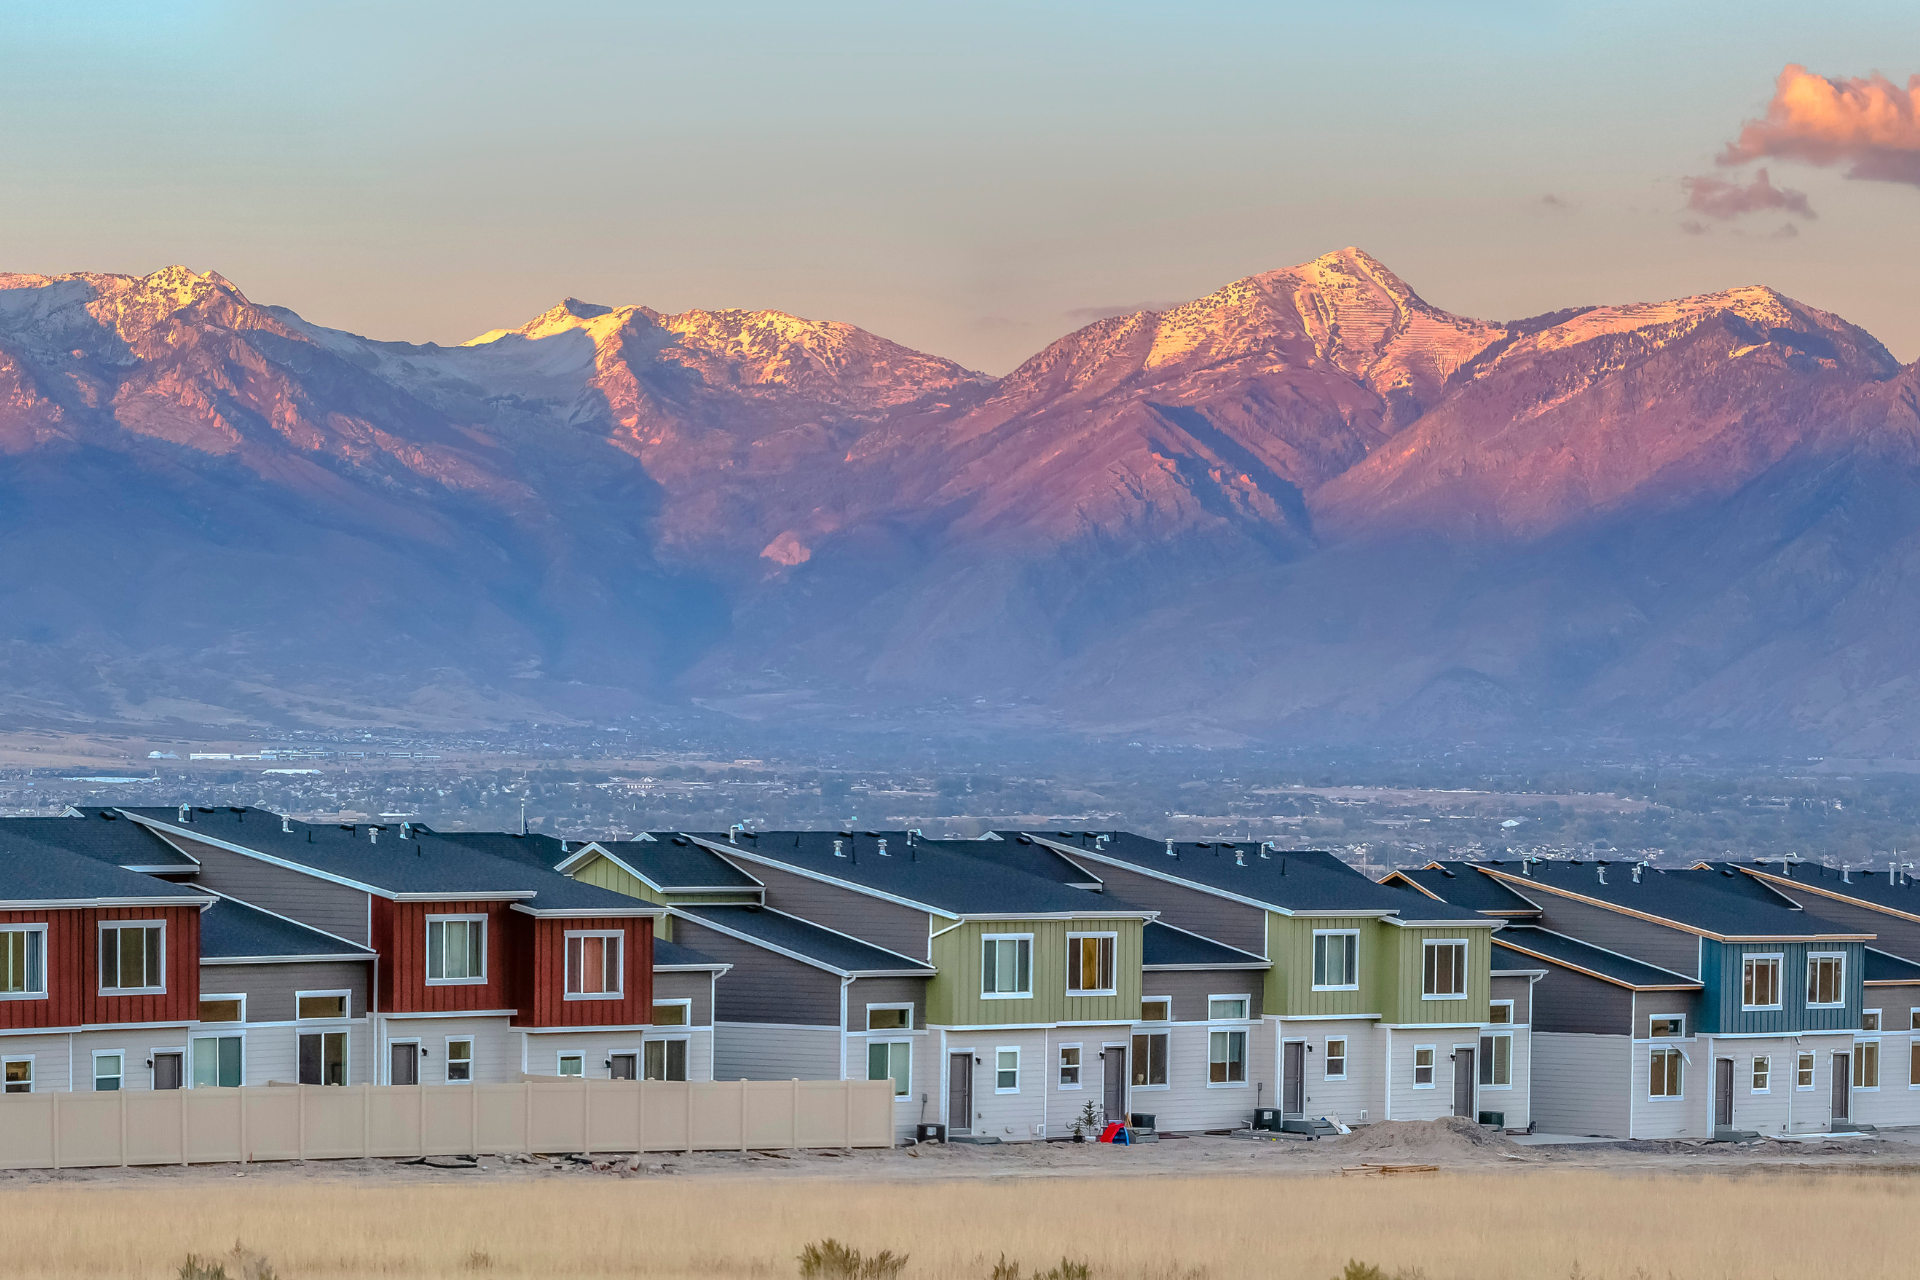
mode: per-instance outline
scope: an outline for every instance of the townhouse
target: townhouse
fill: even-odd
[[[1257,1027],[1249,1052],[1249,1073],[1264,1107],[1278,1107],[1286,1120],[1308,1129],[1318,1117],[1353,1123],[1462,1115],[1524,1128],[1528,1122],[1527,1056],[1511,1024],[1492,1025],[1494,920],[1404,889],[1379,885],[1326,852],[1279,850],[1262,842],[1156,841],[1126,832],[1059,834],[999,832],[1004,842],[1032,841],[1098,875],[1108,892],[1154,908],[1162,921],[1269,962],[1248,1011]],[[1525,986],[1528,977],[1502,975],[1502,991]]]

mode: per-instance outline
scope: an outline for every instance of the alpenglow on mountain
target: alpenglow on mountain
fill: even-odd
[[[35,722],[465,725],[605,716],[688,703],[768,729],[848,724],[926,734],[1053,730],[1122,740],[1295,743],[1576,740],[1885,753],[1920,748],[1912,688],[1920,656],[1920,376],[1858,327],[1762,287],[1493,323],[1442,312],[1364,252],[1351,249],[1244,279],[1185,305],[1088,324],[997,380],[849,326],[765,311],[660,312],[567,300],[527,324],[452,347],[369,341],[251,301],[218,274],[0,276],[0,714]]]

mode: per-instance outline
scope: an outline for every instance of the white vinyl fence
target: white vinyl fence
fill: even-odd
[[[560,1080],[548,1078],[498,1084],[415,1086],[290,1086],[0,1095],[0,1168],[17,1169],[516,1153],[608,1153],[892,1146],[895,1137],[891,1081],[696,1082]]]

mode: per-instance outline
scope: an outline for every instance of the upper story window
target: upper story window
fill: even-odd
[[[1208,1020],[1243,1020],[1247,1018],[1250,999],[1247,995],[1234,995],[1228,996],[1212,995],[1208,1001]]]
[[[296,1017],[300,1020],[341,1019],[349,1017],[351,992],[347,990],[328,991],[304,991],[296,993]]]
[[[1515,1020],[1514,1012],[1516,1003],[1512,999],[1489,1001],[1488,1024],[1512,1024]]]
[[[1462,940],[1425,941],[1423,963],[1423,999],[1452,999],[1465,997],[1467,985],[1467,942]]]
[[[618,931],[583,931],[565,933],[565,993],[567,999],[619,999],[623,990],[623,969],[622,962],[624,934]]]
[[[875,1031],[912,1030],[913,1005],[908,1004],[890,1004],[886,1005],[868,1004],[867,1009],[867,1030]]]
[[[1358,935],[1356,931],[1316,931],[1313,937],[1313,988],[1317,990],[1352,990],[1358,987],[1357,966]]]
[[[1685,1015],[1656,1015],[1651,1017],[1649,1027],[1650,1038],[1685,1038]]]
[[[44,997],[46,993],[44,961],[46,925],[31,925],[0,930],[0,998],[23,998]]]
[[[1846,1001],[1844,979],[1845,953],[1831,954],[1811,954],[1808,958],[1808,974],[1806,1004],[1810,1007],[1843,1007]]]
[[[156,921],[102,923],[100,927],[100,989],[104,994],[164,993],[164,923]]]
[[[245,1021],[245,995],[211,995],[203,993],[199,1001],[198,1020],[202,1023],[233,1023]]]
[[[1112,994],[1115,989],[1115,934],[1087,935],[1069,934],[1068,939],[1068,968],[1067,989],[1069,993],[1083,995]]]
[[[1781,955],[1749,955],[1743,958],[1742,1009],[1777,1009],[1781,1007],[1780,980]]]
[[[1019,935],[985,935],[983,939],[982,962],[982,997],[989,999],[1022,998],[1032,996],[1031,974],[1032,934]]]
[[[1171,997],[1162,996],[1142,997],[1140,1021],[1169,1021]]]
[[[428,916],[427,921],[427,982],[434,984],[483,983],[486,979],[486,920],[484,916]]]
[[[1879,1032],[1881,1028],[1881,1015],[1879,1010],[1864,1010],[1861,1016],[1861,1031],[1866,1032]]]

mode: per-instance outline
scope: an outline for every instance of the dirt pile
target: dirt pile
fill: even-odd
[[[1341,1156],[1368,1162],[1431,1162],[1438,1158],[1498,1159],[1509,1156],[1526,1156],[1528,1152],[1501,1133],[1460,1116],[1420,1121],[1383,1121],[1363,1127],[1331,1144]]]

